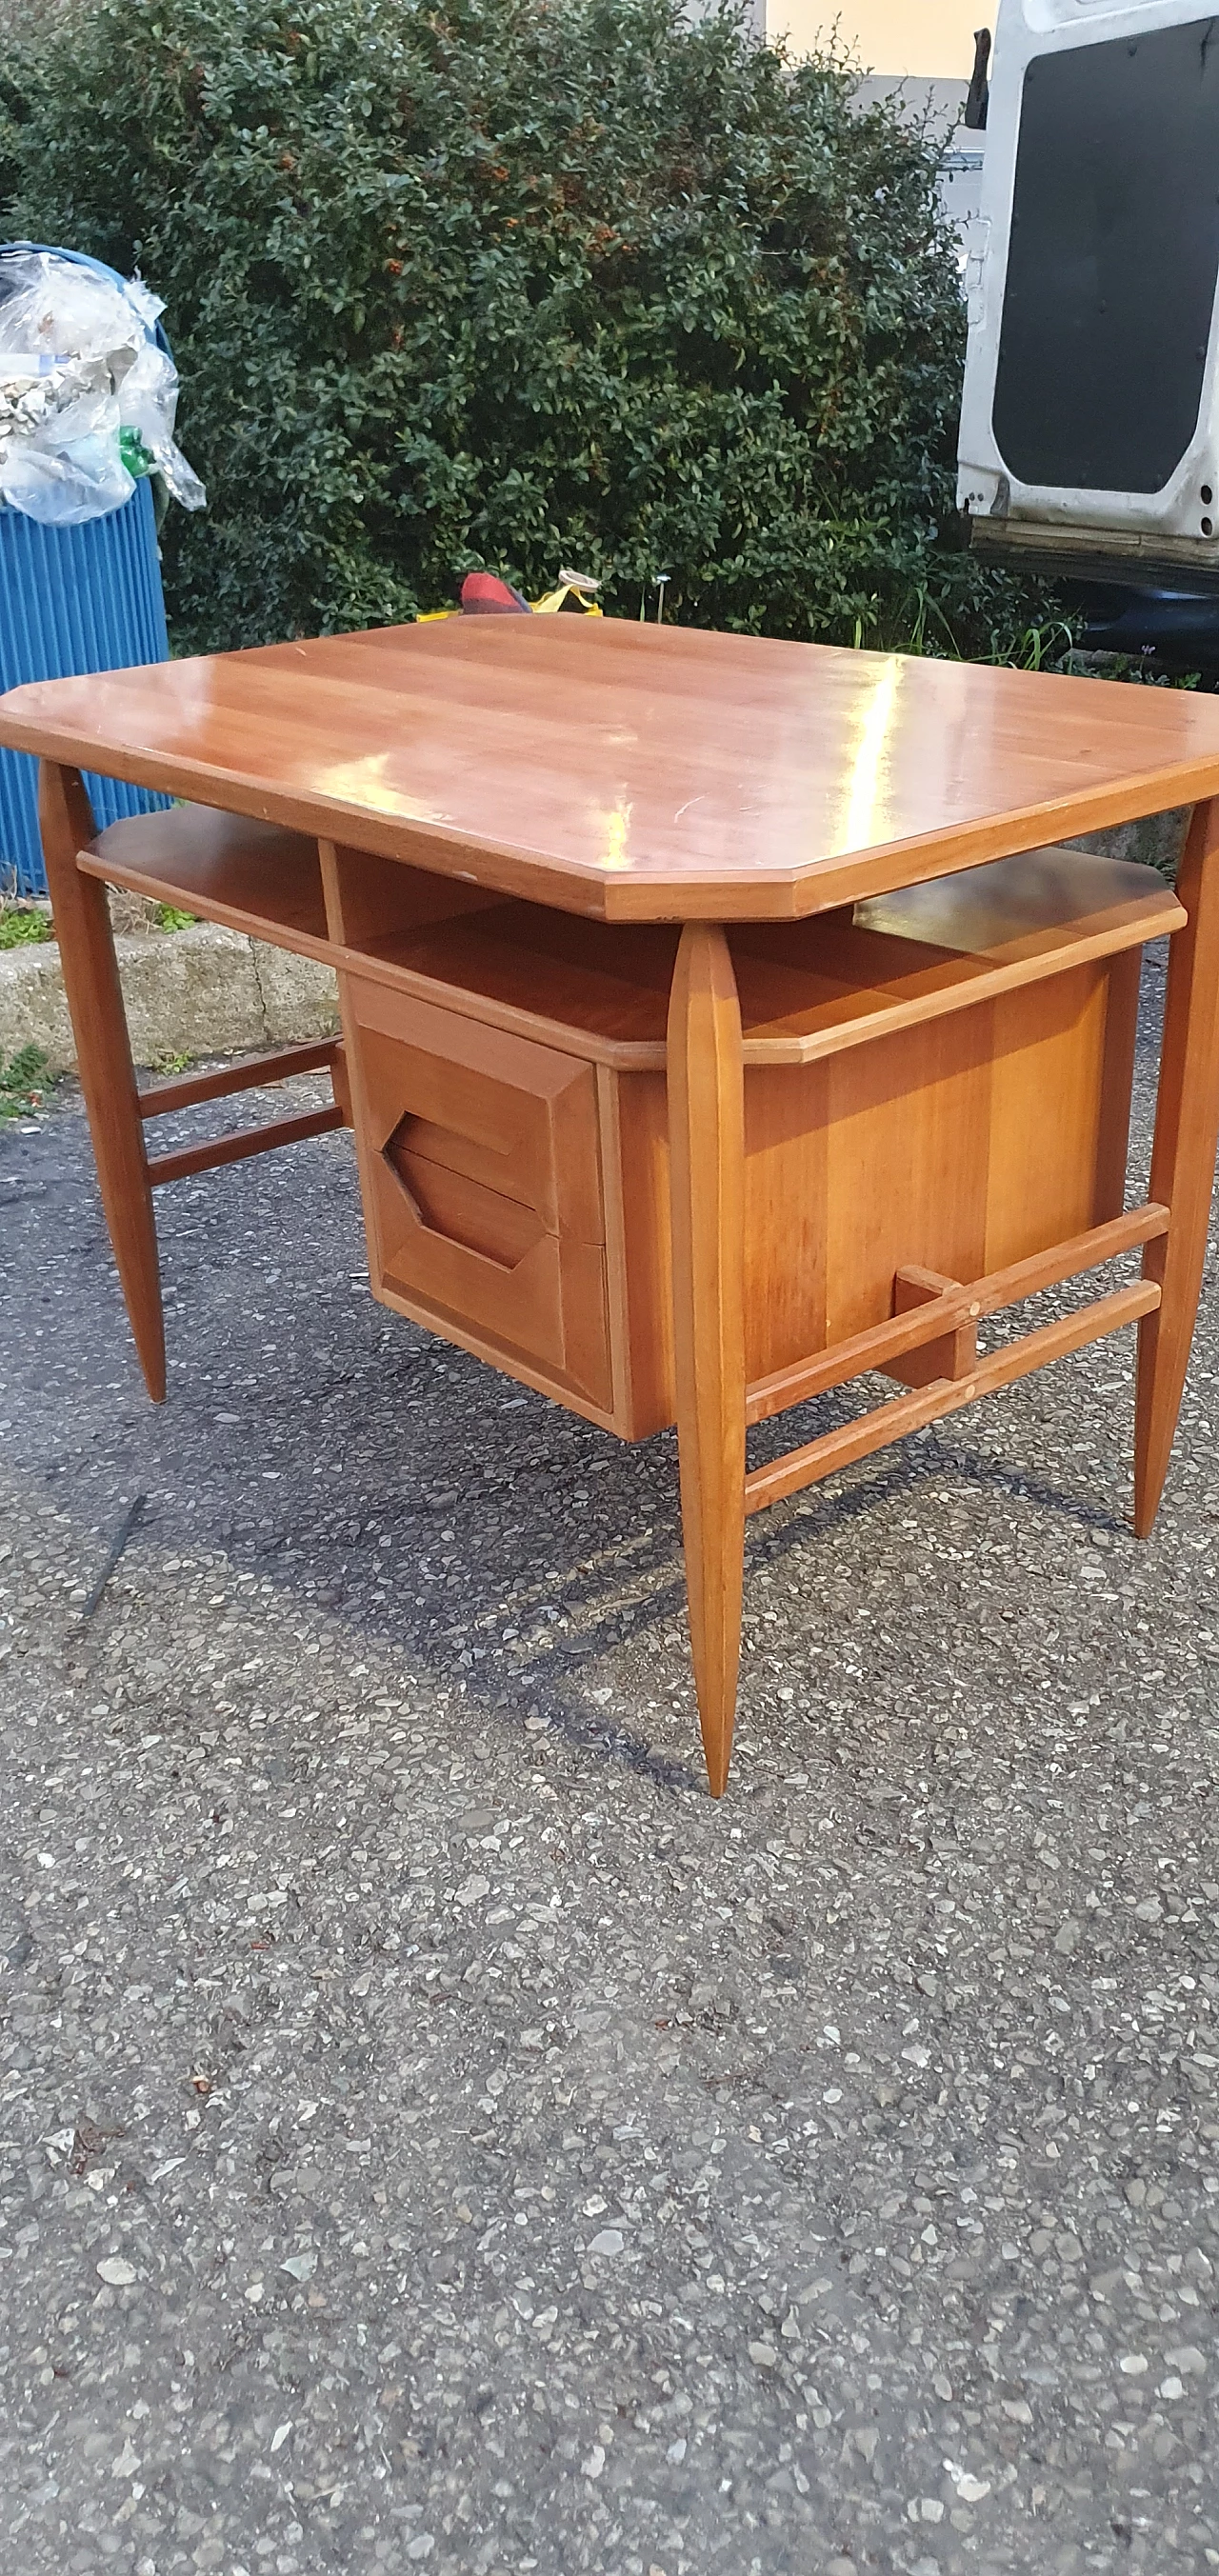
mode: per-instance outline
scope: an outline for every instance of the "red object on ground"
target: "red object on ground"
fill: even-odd
[[[521,594],[501,579],[486,572],[476,571],[466,575],[461,586],[460,603],[463,614],[499,614],[532,613],[528,603]]]

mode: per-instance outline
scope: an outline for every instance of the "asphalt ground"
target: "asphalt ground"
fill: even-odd
[[[1173,1473],[1153,1540],[1128,1532],[1132,1338],[1101,1345],[750,1523],[741,1715],[728,1797],[706,1796],[688,1671],[673,1438],[626,1449],[380,1309],[369,1296],[349,1140],[341,1135],[167,1189],[158,1200],[169,1311],[170,1401],[146,1404],[110,1268],[79,1101],[68,1089],[39,1121],[0,1132],[0,1997],[0,2561],[6,2573],[410,2576],[752,2576],[1200,2570],[1219,2566],[1215,1744],[1218,1322],[1212,1257]],[[1151,969],[1136,1126],[1145,1170],[1157,967]],[[786,1445],[858,1401],[834,1396],[759,1436]]]

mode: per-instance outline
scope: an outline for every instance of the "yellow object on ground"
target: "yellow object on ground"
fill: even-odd
[[[575,584],[567,580],[532,604],[533,613],[555,613],[563,609],[578,610],[586,614],[597,616],[604,615],[600,605]]]
[[[604,614],[602,608],[579,583],[569,580],[561,580],[558,586],[530,604],[533,614],[550,614],[562,611],[581,613],[599,617]],[[459,605],[431,612],[420,612],[415,622],[422,623],[437,622],[463,613]]]

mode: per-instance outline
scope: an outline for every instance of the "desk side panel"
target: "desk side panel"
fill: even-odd
[[[1123,1203],[1139,952],[1110,961],[1099,961],[1005,997],[995,1005],[995,1052],[984,1268],[997,1270],[1118,1214]]]
[[[856,1049],[828,1061],[826,1344],[832,1344],[891,1315],[896,1272],[911,1265],[962,1280],[981,1275],[984,1265],[987,1178],[990,1154],[993,1006],[983,1004]]]

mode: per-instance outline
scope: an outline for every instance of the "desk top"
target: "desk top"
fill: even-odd
[[[24,686],[0,699],[0,742],[593,917],[615,920],[787,919],[1219,793],[1219,703],[1190,693],[677,628],[564,616],[461,618]]]

